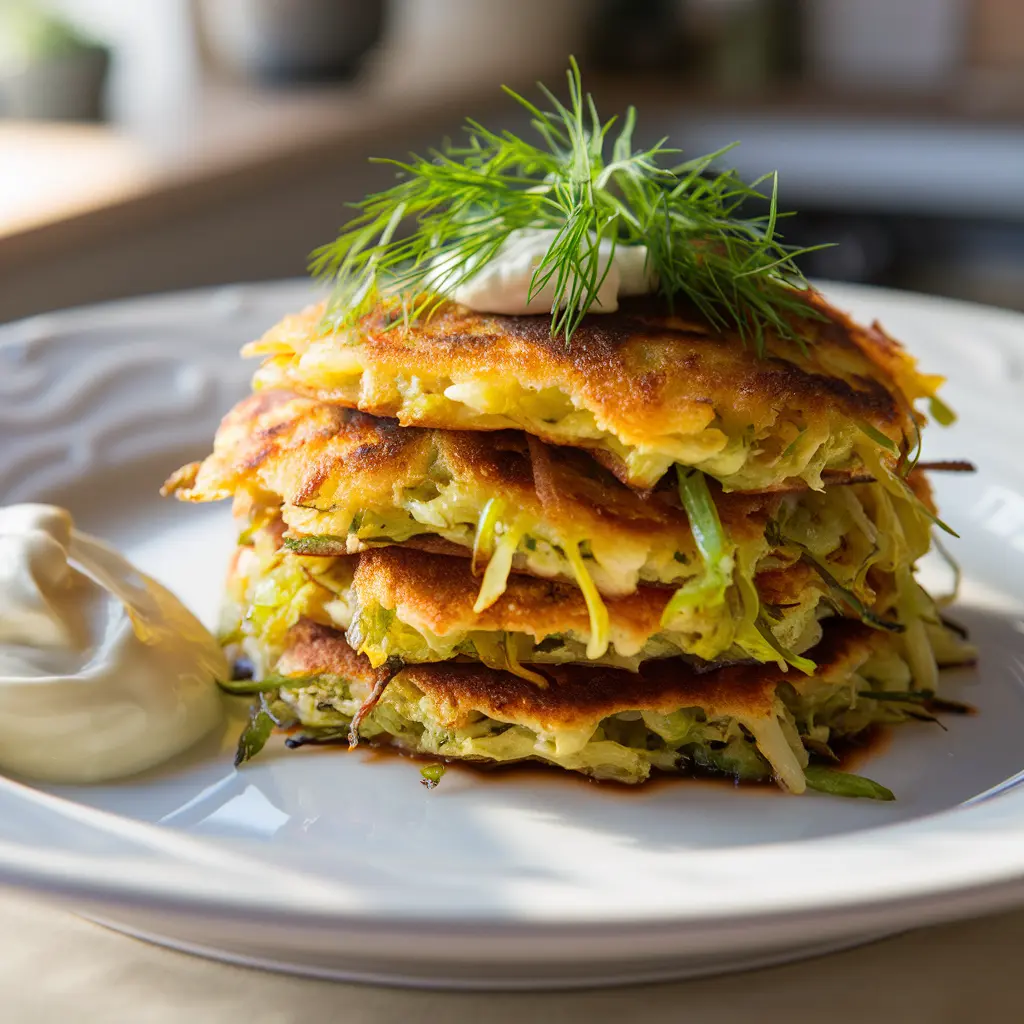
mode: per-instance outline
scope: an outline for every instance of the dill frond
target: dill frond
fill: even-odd
[[[714,170],[731,147],[678,163],[680,153],[662,140],[646,150],[633,148],[637,112],[630,107],[623,119],[600,120],[591,96],[584,94],[578,64],[570,60],[567,105],[540,85],[547,111],[506,87],[505,92],[529,112],[539,145],[506,131],[497,134],[472,119],[465,123],[465,139],[402,161],[379,161],[394,168],[398,183],[353,205],[355,213],[335,240],[312,253],[311,272],[336,284],[329,317],[333,325],[355,322],[385,294],[401,294],[409,317],[429,316],[445,298],[474,277],[517,229],[554,229],[553,240],[531,279],[530,298],[552,285],[552,334],[570,338],[597,297],[602,282],[600,244],[647,246],[647,268],[657,275],[659,292],[670,304],[679,297],[689,301],[715,328],[734,328],[762,354],[766,330],[804,343],[794,329],[793,318],[821,318],[803,295],[807,284],[793,260],[806,251],[784,245],[778,233],[778,181],[774,173],[748,185],[733,170]],[[764,214],[743,218],[739,209],[750,202],[767,204]]]

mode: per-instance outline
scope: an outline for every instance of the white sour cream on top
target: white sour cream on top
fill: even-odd
[[[554,298],[554,277],[531,299],[529,293],[533,274],[544,258],[558,232],[552,229],[524,229],[512,232],[495,255],[467,282],[449,292],[449,298],[475,311],[513,315],[551,312]],[[620,297],[652,293],[657,287],[657,278],[646,264],[648,250],[643,246],[616,246],[613,256],[610,241],[602,240],[598,252],[598,278],[608,270],[588,313],[611,313],[617,310]],[[444,263],[435,260],[433,280],[443,287]]]
[[[0,769],[51,782],[91,783],[131,774],[150,767],[189,747],[220,720],[223,706],[214,680],[228,672],[226,659],[213,637],[169,591],[136,570],[110,546],[75,530],[70,513],[54,506],[26,504],[0,508]]]

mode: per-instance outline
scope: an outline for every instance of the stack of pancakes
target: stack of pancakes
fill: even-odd
[[[935,390],[901,348],[876,327],[861,328],[813,296],[820,317],[799,324],[800,342],[769,335],[760,354],[739,336],[651,299],[629,300],[617,313],[587,316],[570,341],[550,335],[550,317],[481,315],[449,302],[427,321],[407,323],[387,300],[353,327],[333,328],[320,306],[287,318],[245,351],[264,358],[250,395],[226,416],[207,460],[181,469],[166,486],[185,500],[233,499],[240,537],[230,573],[223,635],[275,723],[303,728],[291,743],[369,740],[447,759],[504,762],[537,759],[597,777],[638,783],[657,770],[775,780],[791,792],[830,787],[816,766],[834,760],[837,745],[876,724],[926,715],[939,664],[963,657],[912,570],[927,549],[934,511],[926,480],[910,464],[923,419],[911,403]]]

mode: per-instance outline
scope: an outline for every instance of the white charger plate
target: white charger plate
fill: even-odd
[[[432,793],[420,786],[417,764],[395,756],[330,749],[287,752],[279,742],[237,772],[230,761],[245,705],[235,700],[225,731],[157,770],[107,786],[42,788],[0,779],[0,883],[49,894],[108,924],[158,942],[238,962],[337,978],[432,986],[523,987],[612,984],[738,969],[818,953],[890,932],[1024,902],[1024,744],[1024,587],[1024,469],[1024,316],[919,296],[837,285],[825,289],[838,305],[865,319],[878,318],[919,355],[925,368],[951,377],[946,396],[962,417],[957,427],[929,430],[927,458],[969,457],[980,465],[978,475],[935,477],[943,514],[965,537],[952,545],[966,572],[957,614],[982,649],[980,667],[948,676],[948,692],[980,709],[975,717],[946,717],[948,732],[927,724],[902,727],[860,770],[891,787],[899,799],[890,805],[700,782],[662,782],[634,791],[531,770],[490,775],[452,768]],[[141,567],[165,582],[212,625],[233,537],[228,508],[182,506],[159,498],[156,487],[173,468],[206,452],[219,418],[245,391],[253,366],[237,359],[237,347],[313,296],[307,283],[290,282],[167,296],[42,316],[0,328],[0,503],[42,499],[69,506],[82,527],[112,541]]]

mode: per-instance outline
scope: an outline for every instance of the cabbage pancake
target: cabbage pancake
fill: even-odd
[[[462,654],[544,684],[544,676],[521,668],[521,662],[548,664],[588,661],[586,653],[592,639],[588,605],[580,589],[570,584],[519,575],[510,576],[505,593],[489,608],[479,613],[473,611],[478,585],[467,560],[393,547],[362,553],[354,573],[352,615],[346,634],[347,641],[377,666],[396,656],[407,662],[432,662]],[[633,670],[651,658],[685,655],[698,659],[739,660],[749,656],[741,629],[737,644],[737,625],[744,625],[740,608],[729,618],[716,609],[694,605],[678,610],[667,629],[661,624],[672,593],[671,589],[644,585],[631,594],[607,599],[609,647],[599,661]],[[763,572],[754,578],[761,604],[775,609],[772,631],[782,646],[798,654],[815,644],[822,634],[815,614],[826,607],[816,574],[801,562],[787,568]],[[757,635],[746,638],[748,647],[760,648],[764,643]]]
[[[796,483],[822,488],[824,471],[855,472],[880,461],[891,470],[918,436],[912,400],[933,393],[942,379],[918,374],[912,359],[877,327],[863,328],[832,308],[816,292],[808,295],[824,319],[800,324],[804,345],[768,334],[763,359],[735,333],[715,330],[693,313],[668,314],[654,299],[627,299],[617,313],[586,316],[569,343],[550,334],[550,315],[507,316],[478,313],[448,302],[430,319],[405,325],[393,302],[386,302],[356,325],[333,333],[324,326],[324,305],[287,317],[243,353],[268,357],[255,377],[258,388],[287,388],[411,425],[462,430],[521,429],[554,444],[588,448],[623,481],[639,489],[651,488],[674,463],[697,468],[718,479],[727,490],[761,491]]]
[[[579,589],[569,584],[512,574],[505,592],[490,608],[478,613],[473,608],[479,584],[467,560],[400,547],[381,548],[345,557],[304,556],[275,549],[257,532],[250,545],[238,548],[229,577],[221,632],[225,642],[240,643],[251,662],[265,671],[283,651],[287,630],[302,617],[347,631],[347,641],[377,667],[394,658],[416,664],[466,656],[546,685],[544,672],[528,666],[586,661],[591,632],[588,604]],[[594,662],[635,670],[647,659],[685,655],[697,659],[738,660],[749,656],[735,639],[744,617],[696,607],[680,611],[668,629],[661,624],[672,590],[646,586],[629,595],[607,599],[609,648]],[[818,577],[806,564],[762,572],[754,578],[761,604],[772,611],[771,629],[779,644],[799,654],[820,638],[818,616],[829,611]]]
[[[829,756],[830,744],[858,734],[874,723],[903,721],[927,713],[927,706],[914,701],[909,666],[896,650],[890,635],[838,618],[826,624],[824,637],[812,653],[819,667],[812,677],[783,672],[777,665],[741,664],[703,672],[676,659],[648,662],[635,674],[611,668],[569,665],[547,667],[552,684],[542,688],[512,674],[467,661],[407,666],[392,674],[353,651],[340,631],[304,620],[292,629],[275,675],[260,682],[234,684],[236,689],[262,690],[267,710],[279,724],[303,726],[308,732],[288,742],[345,742],[351,731],[368,740],[439,757],[501,763],[536,759],[598,778],[634,783],[644,781],[653,770],[672,772],[722,772],[744,780],[774,779],[789,792],[802,793],[808,784],[854,795],[881,795],[857,790],[871,783],[812,765],[811,756]],[[251,757],[268,734],[258,715],[239,749]]]
[[[848,589],[844,606],[871,605],[880,613],[892,606],[892,589],[883,574],[905,568],[910,589],[909,565],[928,549],[928,521],[917,505],[874,484],[836,486],[823,493],[724,494],[714,487],[714,501],[727,544],[720,566],[706,567],[676,493],[669,487],[644,498],[622,485],[579,451],[544,448],[543,459],[521,431],[477,433],[406,428],[341,407],[284,392],[266,391],[245,399],[223,420],[212,454],[203,464],[184,467],[166,486],[186,500],[216,500],[234,495],[241,515],[278,508],[288,528],[283,544],[294,553],[326,557],[397,542],[470,557],[482,576],[474,611],[485,611],[504,593],[510,570],[576,583],[588,605],[590,623],[587,656],[599,659],[609,647],[608,614],[601,597],[633,594],[642,583],[669,585],[679,590],[663,622],[667,628],[686,631],[689,624],[674,617],[696,606],[719,617],[714,648],[700,647],[702,657],[718,656],[735,642],[759,660],[778,656],[765,642],[772,622],[759,606],[754,576],[805,559],[826,580]]]

